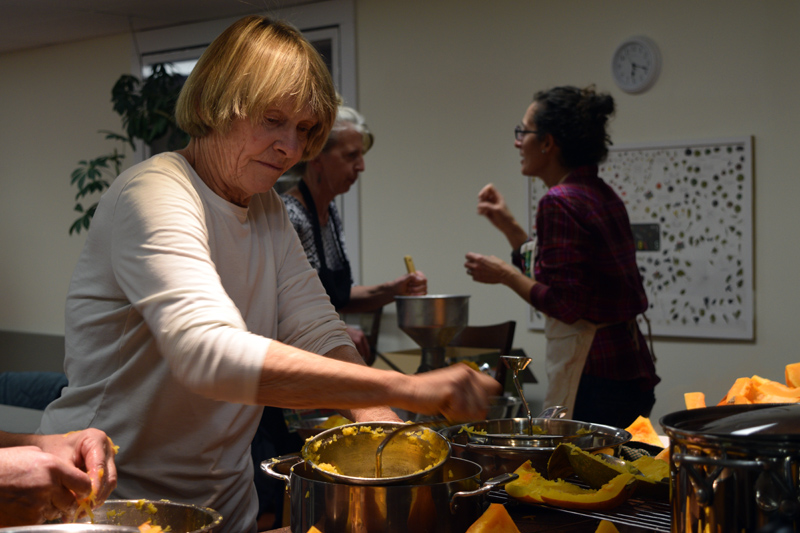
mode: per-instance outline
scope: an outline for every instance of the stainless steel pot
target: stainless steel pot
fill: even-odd
[[[672,491],[672,532],[703,531],[778,533],[800,530],[800,488],[798,484],[798,471],[800,463],[800,405],[755,404],[720,406],[676,412],[663,417],[660,422],[670,440],[670,464]]]
[[[543,430],[544,434],[533,436],[528,435],[528,418],[514,418],[512,419],[488,420],[475,423],[461,424],[443,429],[439,432],[451,442],[452,455],[472,461],[482,466],[482,479],[486,479],[516,470],[525,461],[530,460],[533,467],[540,472],[547,472],[547,462],[558,443],[567,441],[585,450],[597,451],[607,447],[617,453],[620,446],[631,439],[631,434],[625,430],[608,426],[572,420],[551,418],[533,418],[532,423]]]
[[[516,475],[502,476],[480,484],[481,466],[463,459],[451,458],[430,478],[415,484],[378,486],[335,483],[322,476],[296,455],[289,455],[262,462],[261,467],[269,476],[285,481],[291,504],[291,532],[305,533],[314,525],[321,531],[356,533],[377,531],[391,533],[405,533],[411,531],[418,533],[463,533],[484,512],[486,495],[491,489],[515,479]]]

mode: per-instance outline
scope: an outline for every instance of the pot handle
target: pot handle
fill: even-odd
[[[679,467],[685,469],[696,488],[697,501],[704,506],[709,503],[714,493],[714,485],[715,481],[725,468],[762,469],[766,463],[758,459],[752,461],[722,458],[713,458],[676,453],[672,457],[672,461]],[[710,472],[698,467],[714,466]]]
[[[504,474],[494,477],[488,480],[479,488],[473,491],[462,491],[455,493],[452,497],[450,504],[450,510],[452,514],[455,514],[458,506],[458,499],[487,493],[491,490],[498,487],[503,486],[508,483],[515,480],[519,477],[517,473],[504,473]]]
[[[277,466],[289,463],[293,466],[303,460],[298,453],[290,454],[266,460],[261,463],[261,469],[268,475],[274,478],[285,481],[284,482],[288,491],[290,484],[290,475],[283,474],[275,470]]]

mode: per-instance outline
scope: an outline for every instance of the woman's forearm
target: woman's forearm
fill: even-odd
[[[511,289],[530,305],[531,303],[531,289],[537,282],[518,271],[515,270],[507,272],[509,273],[503,278],[502,283]]]
[[[350,346],[341,346],[333,349],[325,356],[314,354],[273,340],[265,358],[257,398],[258,403],[294,409],[315,408],[327,408],[346,409],[363,408],[386,403],[396,399],[392,398],[393,384],[405,378],[403,374],[384,371],[366,366],[356,350]],[[336,383],[337,387],[331,387],[330,383]]]
[[[501,230],[506,237],[513,250],[516,250],[530,239],[526,231],[514,220],[506,229]]]
[[[347,313],[370,312],[384,306],[394,301],[394,291],[389,282],[384,284],[369,286],[361,286],[355,285],[351,287],[350,300],[347,306],[339,310],[340,312]]]

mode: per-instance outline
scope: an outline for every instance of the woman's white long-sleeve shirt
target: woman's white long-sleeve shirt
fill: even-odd
[[[70,285],[66,306],[66,371],[70,384],[45,412],[39,432],[49,434],[94,427],[104,430],[120,448],[117,460],[119,482],[113,497],[167,499],[210,507],[223,514],[226,532],[242,533],[254,527],[257,508],[249,446],[261,415],[261,407],[255,404],[259,378],[271,338],[321,355],[351,341],[308,261],[278,195],[273,191],[253,196],[247,209],[228,202],[210,190],[181,155],[169,153],[156,156],[120,174],[101,199]]]

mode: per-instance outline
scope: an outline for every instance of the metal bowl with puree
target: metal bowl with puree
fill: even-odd
[[[222,516],[217,512],[209,508],[188,504],[172,502],[164,500],[146,500],[108,500],[93,511],[95,524],[101,524],[137,527],[148,521],[153,525],[157,525],[173,533],[214,533],[220,530],[222,522]],[[83,517],[79,522],[90,522],[91,517]]]
[[[386,444],[381,453],[381,473],[377,475],[377,463],[378,447],[392,432],[403,430],[405,425],[394,422],[369,422],[348,424],[327,430],[307,440],[302,449],[302,457],[315,470],[332,481],[364,485],[383,485],[395,483],[407,483],[429,475],[441,468],[450,456],[450,443],[441,435],[428,427],[414,427],[397,435]]]

